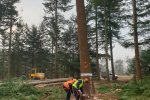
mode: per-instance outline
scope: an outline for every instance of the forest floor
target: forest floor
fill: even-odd
[[[90,99],[84,99],[87,100],[119,100],[119,97],[114,94],[113,92],[114,91],[112,91],[105,93],[98,92],[98,88],[101,86],[102,86],[106,85],[104,86],[112,87],[112,84],[115,83],[125,84],[126,83],[130,80],[131,80],[132,76],[122,75],[117,76],[119,77],[117,80],[113,81],[111,80],[109,83],[107,80],[101,79],[100,81],[96,80],[94,80],[94,87],[96,91],[96,93],[92,95]],[[45,97],[42,99],[39,100],[49,100],[47,95],[46,97]],[[69,100],[75,100],[75,99],[74,95],[71,95],[71,99]],[[114,92],[117,91],[119,90],[115,90]],[[40,85],[42,85],[41,83]]]
[[[100,81],[94,81],[95,90],[97,90],[97,88],[98,88],[102,85],[106,85],[111,87],[112,83],[122,83],[123,84],[128,82],[132,77],[133,76],[122,75],[120,76],[119,77],[116,81],[107,82],[107,81],[103,79]],[[96,91],[96,94],[92,95],[92,99],[86,99],[89,100],[119,100],[119,97],[113,94],[112,92],[108,93],[98,93],[98,91]],[[71,98],[71,100],[75,100],[73,95]]]

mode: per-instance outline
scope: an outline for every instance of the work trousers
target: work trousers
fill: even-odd
[[[72,88],[73,92],[76,99],[76,100],[80,100],[80,93],[77,91],[79,90],[73,87]]]
[[[66,100],[70,100],[71,92],[71,90],[65,90],[66,92]]]
[[[64,85],[63,87],[66,92],[66,99],[64,100],[70,100],[70,97],[72,92],[70,91],[72,91],[70,87],[70,89],[67,89]]]

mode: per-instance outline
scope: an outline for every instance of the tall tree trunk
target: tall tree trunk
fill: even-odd
[[[136,75],[136,80],[141,80],[142,78],[141,72],[141,68],[139,54],[138,40],[137,26],[137,13],[136,4],[136,0],[132,0],[133,12],[133,26],[134,34],[133,32],[134,36],[134,40],[135,52],[135,61]]]
[[[105,2],[105,58],[106,64],[107,78],[108,83],[110,81],[109,74],[108,61],[108,29],[107,18],[107,14],[106,1]]]
[[[109,7],[109,38],[110,42],[109,40],[110,44],[110,57],[111,61],[112,75],[112,80],[115,80],[115,74],[114,65],[113,56],[113,52],[112,41],[112,37],[111,26],[110,22],[111,20],[110,13],[111,15],[110,8],[111,10],[110,5],[110,3],[108,3]]]
[[[112,33],[110,33],[110,53],[111,57],[110,55],[111,62],[112,74],[112,80],[115,80],[115,73],[114,66],[113,53],[112,40]]]
[[[4,76],[8,76],[6,74],[6,65],[5,61],[6,63],[6,58],[5,45],[6,41],[5,38],[6,40],[5,35],[2,40],[2,47],[3,45],[2,52],[2,68],[3,66],[2,75],[2,79],[7,78]]]
[[[32,55],[32,60],[31,65],[32,63],[32,68],[36,67],[35,66],[35,57],[34,52],[34,48],[32,48],[32,52],[31,57]]]
[[[52,37],[52,56],[51,63],[52,61],[50,70],[51,70],[53,71],[49,71],[51,72],[50,77],[50,78],[54,78],[55,77],[55,73],[54,60],[54,41]]]
[[[90,97],[91,93],[95,92],[94,91],[92,83],[93,84],[92,78],[89,74],[88,76],[89,72],[91,75],[91,68],[89,60],[89,54],[87,35],[87,31],[86,18],[85,11],[84,0],[76,0],[76,4],[77,16],[78,34],[79,47],[80,55],[80,65],[81,77],[84,78],[88,78],[89,81],[88,84],[85,84],[85,90],[84,88],[85,93],[89,95]]]
[[[13,21],[12,17],[13,17],[11,13],[10,24],[10,29],[9,38],[9,42],[8,55],[8,79],[10,79],[11,75],[11,52],[12,38],[12,31]]]
[[[97,71],[98,79],[101,80],[100,75],[99,61],[98,50],[98,36],[97,23],[97,4],[95,7],[95,12],[96,16],[95,21],[96,26],[95,24],[96,36],[96,65]]]
[[[57,9],[58,1],[56,0],[55,3],[55,25],[56,25],[55,29],[56,27],[55,32],[55,60],[54,67],[55,65],[56,78],[60,77],[59,76],[59,68],[57,62],[58,64],[58,57],[57,59],[58,51],[58,42],[57,44],[58,38],[58,20]]]
[[[15,77],[21,76],[20,75],[20,67],[21,65],[19,61],[18,63],[20,54],[19,45],[19,38],[18,34],[19,36],[18,32],[16,37],[17,45],[17,52],[16,56],[17,54],[16,62],[15,73]]]

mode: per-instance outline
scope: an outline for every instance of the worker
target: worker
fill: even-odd
[[[72,89],[72,85],[76,80],[77,79],[73,79],[69,80],[65,82],[64,81],[63,87],[66,92],[66,100],[70,100],[71,93],[73,93]]]
[[[86,85],[84,84],[88,82],[88,79],[86,78],[84,79],[79,79],[75,82],[73,83],[72,88],[74,95],[76,99],[77,100],[79,100],[81,96],[83,93],[83,86]]]

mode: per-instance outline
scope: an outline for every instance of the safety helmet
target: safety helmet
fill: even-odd
[[[74,82],[78,80],[76,79],[72,79]]]

